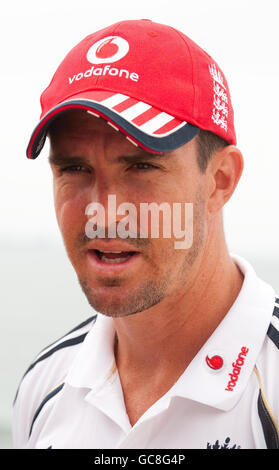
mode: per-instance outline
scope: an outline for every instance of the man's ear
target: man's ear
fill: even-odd
[[[209,162],[207,172],[209,180],[208,189],[208,213],[213,215],[220,210],[231,197],[237,185],[243,171],[244,163],[242,154],[238,148],[232,145],[229,145],[215,153]]]

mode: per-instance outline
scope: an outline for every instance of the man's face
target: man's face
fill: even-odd
[[[205,242],[206,222],[206,174],[202,174],[197,164],[195,139],[177,150],[161,155],[152,155],[135,146],[103,120],[79,111],[73,111],[62,116],[56,120],[50,132],[50,159],[54,180],[54,195],[56,214],[67,252],[86,297],[95,310],[110,316],[124,316],[145,310],[161,302],[177,298],[193,281]],[[174,234],[168,239],[163,234],[161,218],[159,238],[153,238],[149,230],[147,238],[139,238],[109,238],[106,230],[106,238],[88,238],[84,230],[90,216],[84,212],[89,203],[97,202],[103,206],[108,217],[108,195],[115,195],[117,208],[122,203],[132,203],[140,217],[140,203],[168,203],[171,208],[173,203],[193,203],[193,243],[189,249],[176,249]],[[182,209],[182,229],[185,222],[184,209]],[[116,220],[118,224],[124,215],[118,215]],[[102,254],[107,251],[120,253]]]

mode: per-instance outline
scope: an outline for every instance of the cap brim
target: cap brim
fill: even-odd
[[[163,153],[171,151],[185,144],[195,137],[199,131],[199,128],[184,121],[182,121],[156,108],[138,100],[122,94],[108,91],[100,91],[96,90],[76,95],[52,108],[45,116],[43,116],[33,132],[27,148],[27,157],[31,159],[37,158],[44,145],[50,124],[62,113],[75,109],[85,110],[98,117],[102,117],[108,122],[118,131],[122,132],[134,144],[141,147],[150,152],[159,153]]]

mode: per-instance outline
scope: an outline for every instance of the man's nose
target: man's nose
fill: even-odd
[[[90,190],[90,199],[88,202],[86,209],[86,215],[89,220],[93,215],[97,223],[102,225],[105,218],[105,226],[106,230],[111,224],[119,223],[125,214],[116,212],[120,204],[128,202],[125,192],[125,187],[115,178],[104,175],[97,175],[93,184]]]

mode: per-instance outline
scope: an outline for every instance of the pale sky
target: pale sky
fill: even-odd
[[[60,236],[56,223],[53,206],[51,174],[47,162],[47,145],[37,161],[28,161],[25,155],[27,143],[40,114],[40,94],[49,83],[57,67],[69,50],[88,34],[123,19],[137,19],[146,18],[178,28],[201,46],[217,61],[228,79],[235,115],[235,124],[239,147],[243,153],[245,161],[245,169],[236,192],[225,208],[225,228],[229,245],[233,253],[250,251],[279,256],[278,238],[279,228],[278,197],[279,154],[277,144],[279,65],[278,48],[279,42],[278,21],[279,5],[277,0],[235,0],[227,3],[222,0],[142,0],[138,3],[127,0],[106,0],[102,2],[83,0],[76,1],[66,0],[40,2],[32,0],[5,2],[1,10],[0,28],[1,42],[1,147],[2,153],[0,201],[0,209],[2,218],[0,242],[3,246],[12,244],[16,246],[26,242],[36,244],[52,242],[60,244]]]

